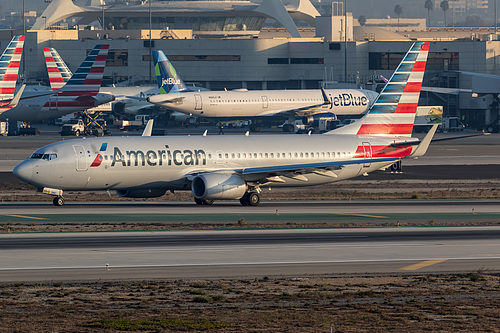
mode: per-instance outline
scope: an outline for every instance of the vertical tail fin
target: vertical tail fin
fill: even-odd
[[[52,90],[56,90],[62,88],[72,75],[72,73],[55,48],[43,47],[44,54],[50,85]]]
[[[395,71],[366,115],[358,121],[352,124],[333,131],[336,134],[346,134],[369,135],[411,136],[414,122],[428,54],[430,42],[416,42],[412,46],[403,59]]]
[[[14,96],[16,83],[18,76],[21,58],[25,39],[25,35],[18,35],[13,38],[4,51],[0,58],[0,100],[11,100]]]
[[[152,51],[154,63],[155,74],[157,78],[160,94],[172,93],[181,92],[191,91],[184,83],[178,74],[173,66],[162,51],[157,51]]]
[[[60,90],[59,96],[80,96],[85,95],[94,96],[98,94],[102,81],[108,52],[109,48],[109,44],[102,45],[96,45],[90,52],[77,70]]]

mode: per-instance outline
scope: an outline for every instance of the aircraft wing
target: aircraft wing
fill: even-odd
[[[470,89],[449,88],[434,87],[421,86],[421,91],[425,91],[429,92],[445,94],[457,95],[462,92],[467,93],[472,93],[472,90]]]
[[[159,103],[168,103],[172,104],[177,103],[181,103],[185,98],[185,96],[178,96],[182,94],[173,93],[171,94],[162,94],[149,97],[146,100],[149,102],[154,104]],[[161,96],[161,100],[156,100],[157,99],[153,98],[157,96]],[[151,99],[155,100],[153,102],[150,102],[150,98]]]
[[[333,179],[338,177],[335,172],[343,169],[345,165],[370,163],[385,162],[390,165],[401,158],[397,157],[383,157],[381,158],[374,158],[368,159],[362,158],[354,160],[342,161],[336,161],[317,163],[309,163],[273,166],[247,168],[241,169],[234,169],[226,168],[218,170],[204,171],[193,171],[186,175],[186,179],[190,181],[197,175],[204,173],[229,172],[234,172],[241,175],[242,178],[251,183],[255,183],[261,185],[272,183],[285,183],[287,179],[291,180],[308,181],[307,174],[314,174],[328,177]]]

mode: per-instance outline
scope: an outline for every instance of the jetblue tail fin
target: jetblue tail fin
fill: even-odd
[[[21,57],[22,55],[25,37],[24,35],[18,35],[13,38],[4,51],[0,58],[0,101],[11,100],[14,96],[16,83],[18,76]]]
[[[377,135],[388,136],[403,136],[407,137],[411,136],[424,74],[430,43],[428,42],[416,42],[412,46],[403,59],[392,76],[383,89],[375,102],[364,117],[354,123],[332,131],[328,133],[337,134]]]
[[[56,90],[62,88],[71,77],[72,73],[55,48],[43,47],[44,55],[49,78],[50,85],[52,90]]]
[[[178,74],[173,66],[162,51],[157,51],[152,51],[154,63],[155,74],[157,78],[160,94],[164,94],[171,93],[191,91],[184,83]]]

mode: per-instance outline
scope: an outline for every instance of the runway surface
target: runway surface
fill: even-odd
[[[201,231],[163,232],[95,233],[21,234],[0,234],[0,281],[82,280],[115,279],[182,278],[217,278],[258,276],[363,273],[437,272],[487,270],[500,270],[500,227],[462,228],[337,229],[289,230]]]
[[[61,207],[54,207],[51,202],[10,202],[0,203],[0,223],[27,224],[70,223],[156,223],[170,224],[189,223],[236,224],[242,217],[247,224],[258,223],[276,224],[297,223],[325,223],[333,226],[348,222],[361,225],[366,223],[395,226],[399,222],[428,223],[432,220],[436,223],[459,224],[500,221],[500,200],[401,200],[381,201],[369,200],[365,201],[265,201],[256,207],[241,206],[238,201],[220,201],[211,206],[198,206],[191,202],[70,202]]]

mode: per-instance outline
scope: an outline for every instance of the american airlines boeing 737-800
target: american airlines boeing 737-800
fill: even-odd
[[[62,194],[66,190],[116,190],[120,196],[142,198],[163,196],[168,190],[191,190],[197,204],[210,204],[215,200],[240,200],[241,204],[254,206],[259,203],[259,195],[261,186],[304,186],[335,182],[365,174],[386,167],[403,158],[422,156],[426,151],[436,127],[421,141],[411,137],[429,46],[429,42],[416,42],[410,49],[376,101],[365,116],[353,123],[324,134],[303,136],[275,135],[210,136],[118,137],[96,138],[64,141],[46,146],[35,151],[32,156],[15,167],[14,174],[21,179],[35,186],[41,191],[55,196],[53,203],[61,206],[64,202]]]
[[[186,86],[162,51],[153,51],[153,56],[155,63],[155,71],[160,89],[160,95],[148,97],[149,102],[172,110],[199,117],[216,118],[240,118],[263,117],[281,115],[289,118],[289,123],[293,122],[296,116],[321,116],[321,114],[348,115],[360,115],[366,112],[378,95],[375,91],[367,90],[345,89],[326,89],[325,92],[328,97],[328,101],[324,100],[321,90],[250,90],[243,89],[232,91],[209,91],[193,92]]]

